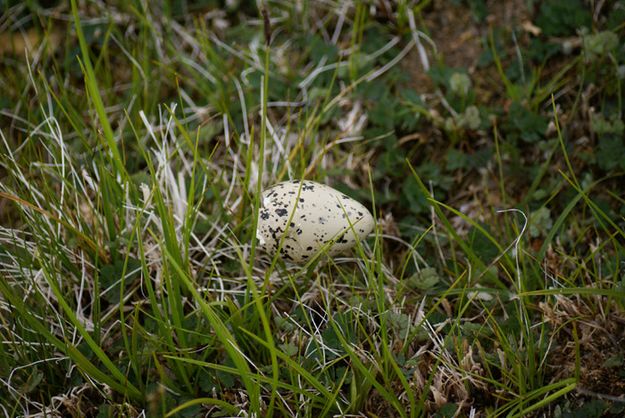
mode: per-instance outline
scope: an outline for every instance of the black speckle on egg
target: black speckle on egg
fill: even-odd
[[[335,248],[328,249],[328,254],[334,255],[354,245],[353,234],[363,237],[369,229],[370,217],[364,207],[347,195],[329,187],[305,180],[291,180],[275,185],[263,194],[263,204],[259,212],[259,231],[266,240],[265,249],[282,256],[285,260],[300,262],[310,260],[317,249],[324,245],[335,244]],[[349,225],[358,223],[353,232],[347,231]],[[291,219],[295,210],[300,213]]]

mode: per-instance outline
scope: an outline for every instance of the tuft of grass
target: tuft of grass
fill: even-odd
[[[625,410],[623,365],[625,333],[625,215],[620,185],[625,171],[622,114],[623,6],[620,0],[593,5],[548,1],[533,9],[518,6],[511,17],[500,5],[461,0],[443,7],[433,2],[200,2],[87,1],[47,2],[33,0],[0,5],[0,363],[0,408],[5,416],[422,416],[621,416]],[[303,267],[289,264],[259,247],[255,236],[262,190],[279,181],[304,178],[327,183],[370,206],[377,223],[374,233],[348,253],[330,259],[322,252]],[[490,28],[482,30],[488,8]]]

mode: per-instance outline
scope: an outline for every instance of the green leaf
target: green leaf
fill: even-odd
[[[546,236],[549,232],[553,226],[553,221],[551,217],[551,214],[549,209],[544,206],[532,212],[530,216],[529,230],[530,236],[536,238],[540,236]]]
[[[607,117],[600,113],[591,113],[591,121],[590,125],[593,132],[598,135],[605,134],[622,134],[625,130],[625,125],[620,117],[615,113]]]
[[[483,22],[489,14],[489,10],[485,0],[466,0],[470,8],[475,20],[478,22]]]
[[[547,36],[566,36],[575,35],[577,29],[581,27],[591,27],[592,21],[590,10],[581,0],[569,0],[565,1],[557,0],[546,0],[541,3],[540,10],[536,21],[536,25],[541,28],[543,34]]]
[[[619,40],[618,35],[610,31],[603,31],[596,34],[587,35],[583,37],[583,47],[587,60],[594,60],[614,50],[619,45]]]
[[[134,282],[139,275],[141,267],[141,261],[130,257],[124,272],[124,261],[119,259],[114,262],[114,264],[108,264],[103,266],[100,271],[101,286],[106,292],[104,295],[104,299],[111,303],[120,303],[122,277],[125,273],[124,284],[124,293],[126,293],[126,289]]]
[[[284,343],[286,344],[281,344],[277,346],[287,355],[291,357],[295,356],[299,351],[299,348],[295,345],[291,343]]]
[[[608,406],[605,401],[597,399],[593,399],[574,409],[569,412],[564,412],[562,415],[563,418],[598,418],[603,416],[603,413]]]
[[[481,126],[481,121],[479,109],[476,106],[472,105],[466,108],[463,112],[459,114],[456,121],[459,126],[466,129],[476,130]]]
[[[603,366],[605,368],[619,368],[625,364],[625,359],[623,353],[619,353],[612,356],[608,358],[604,361]]]
[[[395,98],[387,94],[384,94],[377,100],[368,112],[369,122],[387,130],[393,129],[396,123],[397,112],[400,107],[399,101]]]
[[[400,103],[395,118],[395,126],[399,127],[404,132],[409,132],[411,133],[416,130],[422,114],[427,112],[421,99],[415,90],[409,89],[402,91],[400,95]]]
[[[548,120],[547,118],[528,109],[520,103],[515,101],[510,107],[508,117],[509,125],[518,132],[519,137],[526,142],[533,143],[538,141],[543,138],[548,126]]]
[[[468,233],[468,242],[475,254],[485,263],[495,258],[499,253],[497,246],[483,233],[476,227],[472,226]],[[484,224],[480,224],[483,229],[490,235],[490,228]]]
[[[429,204],[426,196],[420,188],[416,180],[412,177],[407,177],[402,186],[402,199],[411,212],[417,214],[423,213],[429,210]]]
[[[421,271],[415,274],[408,279],[407,284],[409,287],[416,288],[422,290],[428,290],[432,288],[438,284],[441,280],[435,268],[428,267],[421,270]]]
[[[458,408],[458,405],[454,403],[447,403],[442,406],[441,407],[434,416],[436,417],[445,418],[450,418],[454,417]]]
[[[405,339],[411,331],[411,324],[410,317],[404,313],[400,313],[392,311],[387,311],[384,316],[388,324],[391,328],[397,335],[401,340]]]
[[[472,85],[470,77],[466,74],[461,72],[454,72],[449,79],[449,83],[450,91],[455,94],[463,97],[467,95]]]
[[[625,160],[623,157],[625,154],[625,145],[622,137],[611,135],[604,135],[599,138],[598,149],[596,153],[596,160],[599,167],[607,171],[619,168],[625,168]]]
[[[446,166],[447,170],[452,171],[458,169],[467,168],[469,161],[469,157],[464,153],[454,148],[450,148],[447,152],[446,159],[447,161]]]
[[[319,34],[309,35],[306,39],[306,41],[310,47],[310,58],[314,63],[318,63],[325,58],[326,62],[334,62],[338,60],[338,49],[336,45],[330,42],[326,42]]]

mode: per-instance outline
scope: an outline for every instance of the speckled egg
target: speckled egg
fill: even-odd
[[[304,263],[311,259],[326,244],[331,243],[327,253],[333,256],[356,245],[356,234],[359,240],[366,238],[374,229],[374,219],[366,207],[352,198],[328,186],[316,182],[295,180],[276,184],[263,192],[257,230],[257,237],[261,246],[272,256],[279,250],[283,259],[297,263]],[[280,241],[284,235],[284,240],[280,249]]]

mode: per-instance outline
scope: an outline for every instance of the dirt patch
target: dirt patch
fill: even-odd
[[[584,392],[619,397],[625,393],[625,322],[622,318],[624,313],[613,312],[605,316],[596,312],[593,308],[574,299],[559,297],[555,305],[551,306],[544,304],[540,305],[548,322],[556,329],[560,329],[555,338],[555,344],[549,358],[550,369],[553,371],[552,380],[557,380],[575,376],[576,372],[576,353],[579,352],[579,388]],[[605,304],[600,299],[598,304]]]
[[[485,18],[481,21],[476,20],[475,13],[466,4],[454,5],[447,1],[435,1],[422,15],[427,32],[436,46],[436,55],[430,50],[430,57],[432,66],[438,62],[452,68],[465,68],[471,75],[478,93],[491,91],[493,81],[498,79],[495,68],[478,68],[479,58],[488,46],[483,44],[495,22],[498,28],[503,28],[508,31],[530,20],[532,11],[528,9],[525,0],[511,0],[509,1],[487,1],[485,8]],[[410,86],[420,92],[427,92],[432,90],[432,83],[430,77],[426,74],[420,61],[417,51],[413,50],[402,63],[404,69],[410,73],[412,82]],[[522,33],[517,33],[518,41],[521,46],[526,44],[526,36]]]
[[[485,10],[486,16],[483,22],[478,22],[473,11],[465,5],[453,6],[448,2],[438,1],[434,2],[433,9],[425,17],[425,22],[433,40],[445,64],[450,67],[466,67],[470,72],[475,71],[479,58],[483,51],[482,39],[487,36],[492,26],[495,22],[499,28],[513,28],[519,25],[528,18],[530,13],[524,1],[517,0],[503,2],[499,1],[488,1]]]

